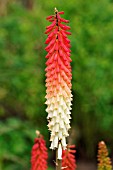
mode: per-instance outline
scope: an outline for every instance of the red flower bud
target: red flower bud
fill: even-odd
[[[41,135],[37,138],[35,138],[33,148],[32,146],[31,159],[31,170],[47,170],[47,160],[48,156],[47,151],[46,144],[45,140],[44,140],[42,135]]]
[[[76,164],[75,155],[74,156],[75,152],[76,154],[75,145],[71,145],[66,147],[68,148],[65,150],[63,150],[62,159],[62,168],[64,168],[66,170],[76,170],[77,166]],[[75,150],[72,150],[73,149]]]
[[[57,13],[59,14],[64,14],[64,11],[60,11],[60,12]]]

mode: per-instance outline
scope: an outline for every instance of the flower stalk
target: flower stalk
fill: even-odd
[[[61,159],[58,159],[58,149],[56,149],[56,170],[61,170],[62,166],[62,158],[61,156]],[[61,155],[62,156],[62,153]]]
[[[66,137],[69,136],[70,122],[71,117],[70,115],[72,97],[71,90],[72,85],[71,82],[72,77],[71,70],[70,62],[72,61],[70,57],[70,51],[71,53],[70,46],[70,40],[66,37],[72,33],[68,32],[69,29],[70,31],[70,27],[66,25],[69,21],[59,16],[65,13],[63,11],[59,12],[55,7],[55,14],[47,17],[46,19],[50,22],[52,22],[48,27],[47,25],[45,34],[46,33],[48,37],[47,38],[45,42],[45,43],[49,45],[44,49],[48,52],[46,56],[47,60],[46,65],[47,66],[45,70],[46,72],[46,101],[47,107],[46,111],[48,112],[47,120],[48,118],[48,127],[51,133],[51,137],[50,138],[51,144],[50,148],[53,150],[57,149],[57,159],[60,160],[62,159],[62,149],[66,149],[67,144],[66,143]]]

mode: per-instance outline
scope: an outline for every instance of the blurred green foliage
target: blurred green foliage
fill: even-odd
[[[72,64],[73,80],[72,79],[74,100],[73,99],[72,122],[72,127],[75,131],[74,142],[77,146],[79,158],[94,158],[98,141],[103,139],[107,142],[111,152],[113,151],[113,137],[112,133],[113,125],[113,71],[112,67],[113,57],[113,0],[91,0],[80,1],[75,0],[67,1],[53,1],[35,0],[33,9],[29,10],[19,1],[15,0],[8,4],[7,9],[7,14],[0,17],[0,121],[0,170],[8,170],[12,169],[16,170],[21,169],[25,170],[30,169],[30,155],[31,149],[35,135],[35,130],[39,129],[47,141],[47,146],[49,146],[49,137],[47,127],[45,107],[45,78],[44,74],[45,64],[45,57],[46,53],[44,50],[45,46],[44,42],[46,38],[44,34],[45,28],[49,23],[44,19],[49,15],[53,14],[53,10],[55,6],[60,10],[65,10],[64,18],[69,19],[71,28],[72,36],[69,37],[71,41],[72,59],[73,60]]]

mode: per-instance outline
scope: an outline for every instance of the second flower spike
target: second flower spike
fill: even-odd
[[[67,31],[71,28],[65,24],[69,22],[69,21],[64,19],[59,16],[65,13],[63,11],[59,12],[55,8],[55,14],[50,16],[46,18],[51,23],[50,25],[46,27],[46,33],[48,37],[47,38],[45,42],[48,46],[44,49],[49,53],[46,56],[47,60],[46,65],[47,66],[45,70],[46,72],[46,101],[47,107],[46,111],[48,112],[47,120],[48,118],[48,127],[51,133],[51,139],[50,137],[51,145],[51,149],[61,148],[65,149],[67,145],[66,142],[66,138],[69,134],[68,135],[68,131],[70,128],[70,123],[71,115],[70,117],[71,111],[70,113],[71,107],[71,103],[72,99],[71,88],[72,87],[71,82],[72,77],[71,70],[70,61],[71,63],[70,52],[71,52],[70,47],[70,40],[66,37],[71,34],[71,33]]]

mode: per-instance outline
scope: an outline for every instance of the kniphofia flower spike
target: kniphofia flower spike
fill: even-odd
[[[32,146],[31,159],[31,170],[47,170],[47,161],[48,155],[46,145],[46,143],[43,137],[38,130],[37,132],[36,130],[36,134],[39,136],[36,138],[35,137],[33,148]]]
[[[100,141],[102,142],[99,142],[98,147],[98,157],[97,155],[98,161],[98,170],[112,170],[111,160],[110,159],[108,155],[108,151],[106,145],[104,141]]]
[[[75,155],[74,156],[75,152],[76,154],[75,145],[68,145],[66,150],[63,150],[62,161],[62,170],[64,168],[66,170],[75,170],[77,166],[76,164]]]
[[[48,26],[47,25],[45,34],[46,33],[48,37],[47,38],[45,42],[45,43],[49,45],[44,49],[49,53],[46,56],[47,60],[46,65],[47,66],[45,70],[46,72],[46,88],[47,86],[46,95],[46,101],[47,107],[46,111],[48,112],[47,120],[48,118],[48,127],[51,132],[51,139],[50,137],[51,145],[50,149],[54,149],[58,148],[58,159],[61,159],[62,148],[66,149],[67,144],[66,143],[66,138],[69,134],[68,135],[68,131],[70,128],[70,118],[71,120],[70,114],[72,97],[71,90],[72,84],[71,86],[71,81],[72,77],[71,70],[70,62],[72,61],[70,57],[70,40],[66,37],[72,33],[68,32],[69,29],[70,31],[70,27],[66,25],[64,25],[70,21],[64,19],[59,16],[65,13],[62,11],[60,12],[59,13],[55,7],[55,14],[50,16],[46,18],[49,22],[53,22]]]

